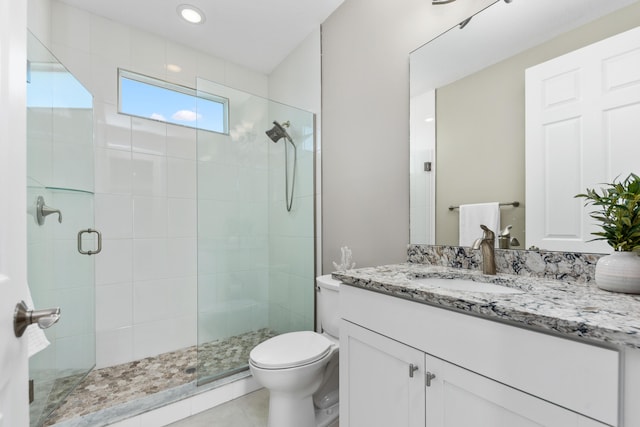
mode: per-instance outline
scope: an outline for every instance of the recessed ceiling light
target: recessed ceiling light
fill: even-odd
[[[195,6],[186,4],[183,4],[177,7],[177,11],[180,17],[190,23],[197,24],[201,24],[205,22],[205,16],[203,12]]]

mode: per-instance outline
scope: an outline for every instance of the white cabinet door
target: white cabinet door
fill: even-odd
[[[544,249],[580,252],[610,252],[611,248],[603,241],[589,242],[593,237],[590,233],[597,229],[588,215],[592,207],[583,208],[584,200],[574,198],[575,194],[584,193],[586,188],[599,188],[601,183],[610,181],[619,175],[622,180],[631,172],[640,173],[637,160],[640,156],[640,52],[640,28],[636,28],[530,68],[526,72],[526,213],[527,247],[533,245]]]
[[[425,408],[424,353],[393,340],[343,320],[340,327],[340,427],[425,427]]]
[[[520,391],[437,358],[426,355],[426,370],[431,374],[435,375],[426,389],[426,427],[460,427],[464,426],[485,427],[594,427],[606,425]]]

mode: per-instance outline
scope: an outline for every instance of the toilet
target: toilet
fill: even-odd
[[[249,359],[249,365],[252,375],[259,384],[268,389],[270,393],[268,427],[332,427],[338,425],[338,382],[339,318],[339,281],[332,279],[330,274],[316,278],[318,316],[320,322],[322,333],[307,331],[292,332],[279,335],[263,342],[252,349]]]

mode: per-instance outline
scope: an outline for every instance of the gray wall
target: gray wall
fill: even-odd
[[[322,168],[323,274],[333,271],[332,261],[339,261],[341,246],[350,246],[358,268],[406,261],[406,247],[409,242],[409,52],[479,10],[491,4],[495,0],[467,0],[433,7],[428,0],[346,0],[343,5],[326,20],[322,28]]]

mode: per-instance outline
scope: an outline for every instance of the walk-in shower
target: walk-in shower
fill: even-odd
[[[292,207],[294,193],[297,159],[297,149],[293,140],[287,132],[285,128],[290,127],[290,122],[286,121],[281,124],[274,120],[273,123],[273,127],[265,132],[274,143],[277,143],[280,139],[284,138],[293,146],[293,168],[291,181],[291,189],[289,195],[289,178],[288,155],[288,149],[286,143],[284,148],[285,170],[285,197],[286,195],[285,205],[288,212],[290,212]]]
[[[30,359],[30,378],[35,379],[35,400],[31,407],[32,427],[67,422],[94,425],[118,421],[249,376],[248,354],[255,345],[277,334],[314,328],[315,227],[314,222],[314,117],[311,113],[199,78],[196,93],[215,95],[228,110],[217,117],[227,124],[218,132],[138,117],[132,120],[79,87],[70,95],[71,74],[35,39],[28,44],[31,69],[28,110],[28,198],[29,202],[28,257],[29,283],[37,307],[62,307],[61,321],[46,331],[50,346]],[[94,192],[99,198],[95,204],[96,222],[108,223],[102,234],[105,242],[101,259],[78,252],[77,230],[94,227]],[[111,138],[110,130],[130,141],[143,134],[145,143],[164,147],[167,152],[142,153]],[[263,131],[282,118],[290,120],[289,127],[279,121],[285,144],[271,144]],[[42,226],[37,221],[38,195],[62,214],[47,217]],[[158,192],[140,187],[137,172],[164,184]],[[295,195],[282,186],[283,170],[288,170],[285,180],[296,184]],[[94,238],[84,234],[82,242],[84,249],[98,246]],[[197,120],[206,120],[206,109],[195,106]],[[128,334],[111,340],[112,326]],[[124,120],[129,124],[109,126],[109,120]],[[153,231],[146,227],[150,216],[155,222]],[[33,96],[36,87],[44,88],[38,97]],[[107,222],[116,210],[117,221]],[[283,157],[281,149],[288,149],[288,158]],[[112,277],[107,272],[125,272]],[[295,159],[290,170],[292,148]],[[149,126],[160,132],[146,132]],[[111,187],[124,181],[127,186]],[[109,205],[117,199],[117,209]],[[292,212],[282,209],[283,202]]]
[[[198,131],[197,151],[198,161],[198,336],[199,382],[203,383],[248,367],[248,355],[253,346],[274,335],[297,330],[312,330],[314,325],[314,279],[315,275],[314,212],[314,117],[311,113],[199,78],[196,86],[201,95],[209,94],[228,99],[229,113],[228,133]],[[217,358],[216,354],[225,354],[223,363],[215,367],[205,361]],[[282,140],[284,144],[264,143]],[[285,188],[281,185],[285,174]]]

